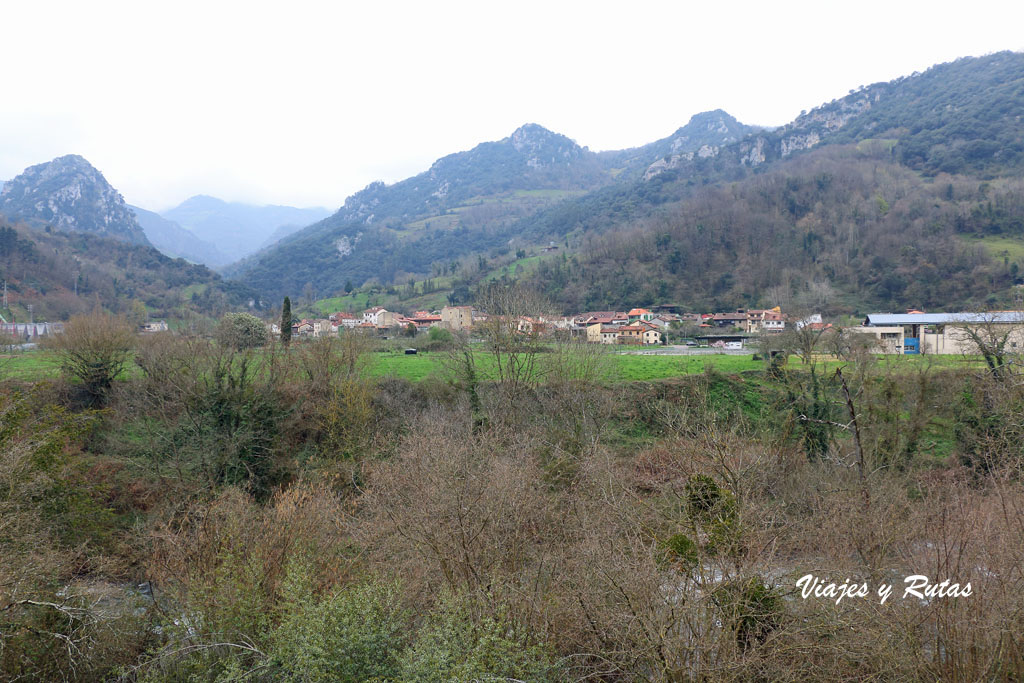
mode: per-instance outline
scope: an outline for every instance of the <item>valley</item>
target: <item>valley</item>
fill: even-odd
[[[568,47],[590,39],[598,6],[565,22],[557,7],[460,10],[476,31],[452,30],[442,6],[401,7],[403,21],[432,42],[412,51],[398,21],[371,3],[316,23],[290,6],[187,13],[176,6],[129,33],[112,14],[73,59],[117,66],[131,98],[85,78],[59,97],[105,114],[46,126],[47,155],[67,138],[88,146],[114,128],[133,154],[96,154],[95,162],[161,211],[139,208],[83,156],[67,153],[8,176],[0,196],[0,680],[93,682],[564,681],[1022,681],[1024,663],[1024,52],[991,52],[847,90],[775,127],[743,123],[723,109],[680,113],[673,134],[629,148],[596,151],[537,123],[518,124],[520,105],[584,99],[599,82],[608,116],[634,126],[676,116],[677,94],[739,53],[744,73],[768,58],[765,27],[788,39],[801,27],[797,13],[759,8],[756,40],[693,7],[629,27],[642,5],[615,14],[615,34],[578,58]],[[480,140],[353,193],[335,210],[212,196],[317,198],[428,148],[421,139],[466,140],[443,129],[493,117]],[[31,108],[25,75],[54,54],[66,81],[68,33],[48,21],[32,60],[24,49],[3,73],[18,104]],[[746,80],[744,95],[781,99],[804,75],[793,61],[764,92]],[[138,158],[159,166],[160,189],[123,170]],[[11,44],[30,29],[17,19],[32,3],[12,9]],[[669,42],[651,38],[653,23],[687,32]],[[528,68],[551,37],[558,59]],[[705,33],[712,40],[696,60],[680,56]],[[839,69],[839,38],[819,60]],[[150,46],[174,64],[150,71]],[[816,7],[814,32],[834,19]],[[512,69],[488,68],[508,51]]]

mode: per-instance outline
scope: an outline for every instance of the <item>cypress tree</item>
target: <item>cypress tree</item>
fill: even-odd
[[[283,301],[282,313],[280,327],[280,339],[282,344],[287,347],[290,343],[291,335],[291,320],[292,320],[290,299],[287,295]]]

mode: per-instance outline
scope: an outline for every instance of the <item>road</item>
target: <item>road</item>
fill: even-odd
[[[753,348],[733,349],[728,349],[704,347],[690,347],[683,345],[669,345],[667,346],[657,346],[645,347],[640,350],[635,350],[623,351],[620,353],[639,355],[714,355],[718,354],[725,355],[750,356],[755,352]]]

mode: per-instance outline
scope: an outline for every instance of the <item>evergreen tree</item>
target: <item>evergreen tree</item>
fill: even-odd
[[[290,345],[291,333],[291,325],[292,319],[290,299],[288,296],[285,296],[283,302],[282,313],[280,327],[280,335],[281,343],[285,346]]]

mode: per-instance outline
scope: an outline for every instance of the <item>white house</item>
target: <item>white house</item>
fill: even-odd
[[[643,332],[642,339],[643,345],[657,345],[662,343],[662,332],[657,329],[648,329]]]
[[[368,309],[363,312],[362,322],[368,322],[376,326],[380,326],[384,324],[383,319],[388,312],[382,306],[375,306]]]

